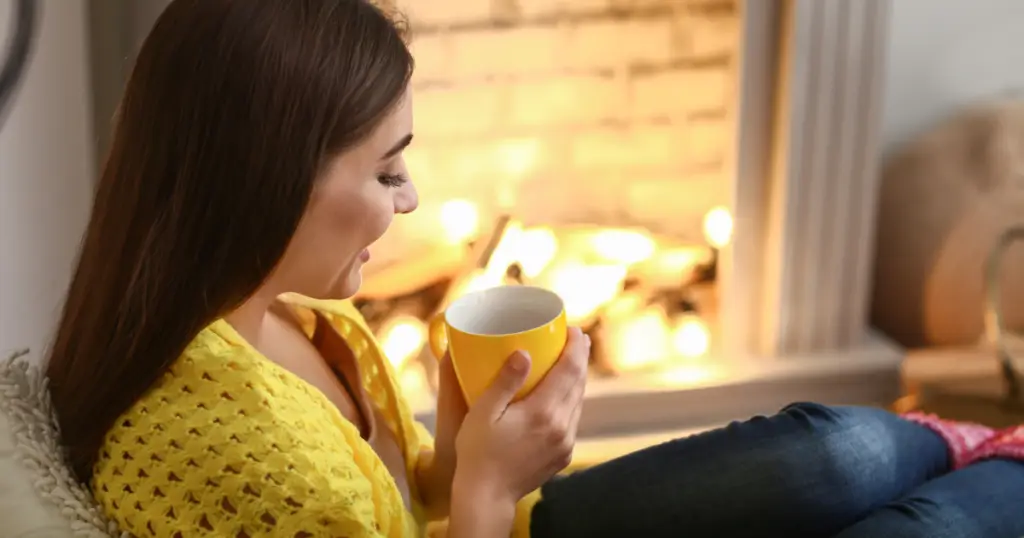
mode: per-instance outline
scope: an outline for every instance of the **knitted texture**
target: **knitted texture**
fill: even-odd
[[[188,536],[312,538],[412,537],[422,535],[423,526],[413,474],[422,450],[432,448],[432,439],[413,421],[409,408],[398,391],[391,367],[355,309],[348,302],[327,302],[289,295],[283,299],[297,306],[315,309],[327,317],[352,349],[362,373],[364,387],[398,440],[406,458],[414,502],[413,513],[408,512],[390,473],[356,429],[319,390],[257,353],[222,319],[201,332],[157,384],[118,419],[107,435],[94,469],[93,492],[108,516],[133,535],[175,538]]]
[[[974,423],[941,419],[935,415],[921,412],[910,412],[900,416],[929,428],[943,438],[947,445],[954,469],[959,469],[985,459],[1000,458],[1024,461],[1024,424],[998,430]]]
[[[24,357],[24,353],[17,353],[0,363],[0,414],[7,418],[17,461],[27,470],[41,501],[49,504],[59,512],[69,525],[72,535],[81,538],[128,538],[128,533],[121,533],[115,523],[106,519],[88,490],[74,478],[66,463],[59,439],[59,432],[47,388],[46,378],[35,363]],[[2,479],[19,479],[16,472],[14,477],[5,475]],[[9,530],[1,521],[0,529]],[[5,433],[0,427],[0,436]]]

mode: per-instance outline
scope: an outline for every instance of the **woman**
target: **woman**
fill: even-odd
[[[365,0],[174,0],[160,18],[141,50],[119,111],[113,142],[48,366],[52,394],[72,466],[120,528],[136,536],[412,537],[421,534],[427,518],[449,516],[449,537],[486,538],[530,533],[538,537],[607,536],[935,536],[1020,536],[1024,521],[1009,498],[1024,482],[1020,464],[995,457],[957,471],[939,431],[879,411],[796,405],[781,413],[639,452],[573,476],[549,481],[569,461],[582,400],[590,341],[573,329],[563,357],[529,398],[509,404],[529,368],[529,357],[514,354],[482,400],[468,410],[459,395],[449,361],[443,360],[436,440],[414,423],[379,347],[345,299],[358,290],[361,266],[395,215],[415,210],[418,197],[406,173],[401,151],[413,140],[408,83],[413,63],[397,25]]]

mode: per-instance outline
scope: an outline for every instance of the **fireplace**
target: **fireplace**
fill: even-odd
[[[398,8],[410,18],[417,66],[413,81],[416,141],[406,157],[422,196],[419,212],[399,219],[374,250],[357,302],[381,340],[418,414],[429,424],[435,363],[425,342],[425,320],[467,289],[521,282],[553,288],[566,300],[568,315],[592,334],[597,344],[581,429],[581,438],[635,437],[709,426],[800,400],[882,405],[898,397],[901,352],[867,327],[866,306],[877,186],[878,136],[889,0],[583,0],[571,1],[509,0],[409,0]]]

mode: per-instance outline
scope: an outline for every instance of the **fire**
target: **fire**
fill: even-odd
[[[535,277],[549,265],[559,247],[553,231],[545,228],[525,230],[519,222],[512,222],[506,229],[485,268],[472,270],[469,275],[456,285],[456,289],[452,296],[457,297],[468,293],[506,284],[506,272],[511,265],[517,264],[522,268],[524,275],[530,278]]]
[[[419,363],[411,363],[399,373],[399,382],[402,392],[407,398],[414,399],[418,397],[423,397],[431,394],[432,389],[423,365]],[[409,403],[414,405],[419,404],[419,402],[411,401]],[[428,407],[432,402],[428,402],[426,404]],[[416,407],[421,407],[421,404]]]
[[[397,369],[401,368],[422,349],[427,337],[427,328],[424,322],[412,316],[396,316],[382,330],[380,339],[383,350],[389,361]]]
[[[446,241],[450,244],[462,244],[477,236],[479,232],[479,214],[477,206],[468,200],[453,199],[444,203],[440,210],[440,220]]]
[[[630,265],[651,259],[656,250],[655,242],[646,234],[637,231],[613,229],[608,229],[596,232],[591,240],[594,249],[598,255],[609,262]]]
[[[524,275],[530,278],[535,278],[551,263],[558,251],[558,241],[553,231],[549,228],[537,228],[524,231],[520,237],[517,259],[523,271]]]
[[[618,294],[627,273],[627,268],[622,265],[602,265],[569,262],[553,266],[548,277],[548,287],[559,295],[564,302],[567,317],[570,323],[578,323],[591,317],[599,308],[613,299]]]
[[[521,239],[524,232],[521,223],[512,221],[505,229],[498,244],[495,248],[485,270],[487,273],[491,274],[493,279],[500,281],[504,276],[509,266],[519,261],[523,254],[522,252]]]
[[[703,224],[705,238],[710,244],[716,248],[721,248],[727,245],[730,241],[733,229],[733,219],[728,209],[721,207],[716,207],[708,212],[705,216]]]
[[[514,264],[518,264],[527,278],[535,278],[550,264],[558,251],[559,245],[553,229],[545,227],[531,228],[525,229],[520,222],[512,222],[505,230],[498,245],[492,255],[487,267],[487,272],[504,274],[508,267]]]
[[[650,307],[625,320],[614,328],[609,335],[613,355],[612,359],[614,368],[621,373],[642,369],[658,363],[669,357],[669,332],[664,310],[656,307]]]
[[[684,357],[698,357],[707,353],[710,346],[710,334],[705,322],[695,315],[688,314],[681,316],[672,332],[672,345],[675,352]]]
[[[601,362],[617,373],[647,370],[657,366],[669,383],[695,382],[709,375],[709,364],[692,360],[709,354],[712,332],[698,313],[677,313],[673,295],[690,281],[696,269],[716,259],[709,245],[660,243],[647,231],[621,228],[574,227],[558,230],[545,226],[527,227],[515,219],[507,223],[484,265],[457,276],[446,298],[446,302],[470,292],[518,282],[550,288],[563,299],[569,323],[597,328],[602,342]],[[424,321],[400,314],[385,323],[380,331],[382,346],[391,363],[400,371],[402,385],[417,390],[428,383],[421,365],[410,361],[421,351],[428,337]],[[464,200],[451,200],[442,206],[441,216],[447,244],[467,244],[479,236],[479,217],[476,205]],[[732,219],[727,209],[720,207],[708,212],[704,220],[704,233],[708,244],[717,249],[729,243],[732,232]],[[518,275],[509,271],[512,266],[520,268]]]
[[[704,253],[702,249],[687,247],[672,249],[668,249],[652,259],[653,263],[658,266],[660,270],[678,275],[683,274],[687,270],[691,269],[699,263],[703,261]]]
[[[680,246],[658,249],[652,257],[633,268],[638,277],[642,278],[648,285],[660,288],[676,288],[689,276],[698,265],[708,262],[711,257],[708,249],[696,246]]]
[[[696,315],[684,314],[672,320],[663,307],[655,305],[645,306],[639,296],[626,294],[615,299],[605,311],[605,318],[608,328],[605,337],[611,347],[610,366],[618,372],[642,370],[658,364],[671,363],[676,359],[691,359],[706,355],[710,347],[710,332],[706,324]],[[702,370],[699,366],[691,364],[687,368]]]
[[[475,270],[463,281],[457,285],[457,290],[452,297],[458,297],[472,292],[479,291],[501,285],[504,283],[503,275],[483,270]]]

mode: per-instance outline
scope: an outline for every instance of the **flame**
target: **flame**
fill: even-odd
[[[680,246],[678,247],[660,248],[650,259],[638,265],[632,270],[648,285],[656,288],[677,287],[691,276],[698,265],[711,259],[711,249],[706,246]]]
[[[458,297],[465,294],[506,284],[506,272],[510,265],[518,263],[527,277],[534,278],[549,265],[558,250],[557,240],[552,229],[546,228],[524,230],[521,223],[513,221],[506,227],[485,268],[476,270],[456,287],[453,297]]]
[[[419,352],[426,341],[427,335],[427,328],[423,321],[411,316],[397,316],[388,322],[382,330],[380,339],[383,350],[389,361],[396,369],[400,369],[414,356]]]
[[[598,308],[616,297],[627,274],[626,268],[621,265],[588,265],[569,262],[552,267],[549,277],[550,281],[549,287],[563,299],[565,305],[566,315],[570,323],[577,323],[586,319],[595,313]]]
[[[721,248],[727,245],[731,239],[733,228],[733,220],[729,211],[724,207],[716,207],[708,212],[705,216],[703,224],[705,239],[713,246],[717,248]]]
[[[459,244],[467,242],[476,236],[479,231],[479,213],[476,204],[467,200],[453,199],[444,203],[440,209],[440,219],[446,242],[450,244]]]
[[[551,263],[558,251],[558,241],[553,230],[549,228],[532,228],[524,231],[519,239],[517,259],[525,275],[530,278],[535,278]]]
[[[503,280],[509,266],[517,262],[519,257],[521,238],[524,232],[521,224],[516,221],[512,221],[505,228],[499,241],[491,255],[486,268],[485,272],[489,274],[491,279],[499,282]]]
[[[404,396],[411,397],[429,395],[432,390],[425,371],[420,363],[416,363],[403,370],[399,375],[399,385]]]
[[[513,264],[518,263],[528,278],[535,278],[547,267],[554,258],[558,250],[558,241],[553,231],[549,228],[538,228],[524,229],[519,222],[512,222],[506,229],[488,264],[487,271],[504,276],[507,268]]]
[[[504,284],[504,275],[496,272],[490,272],[483,270],[476,270],[470,274],[467,278],[456,287],[455,291],[452,295],[453,299],[469,293],[499,286]]]
[[[698,357],[706,354],[710,346],[710,333],[706,324],[698,317],[694,315],[684,315],[678,321],[672,332],[672,346],[675,352],[685,357]]]
[[[641,295],[634,293],[625,293],[618,296],[605,307],[604,317],[613,323],[618,323],[640,311],[644,305],[644,299]]]
[[[661,252],[652,259],[652,263],[662,271],[677,275],[681,275],[692,269],[706,257],[707,253],[700,249],[691,247],[682,247]]]
[[[606,229],[595,233],[591,239],[592,247],[598,255],[607,261],[629,265],[647,260],[656,252],[656,246],[654,240],[646,234],[637,231],[616,229]]]
[[[614,366],[617,371],[622,372],[640,369],[667,360],[669,356],[669,329],[665,313],[661,308],[650,307],[626,319],[611,331],[611,338]]]

